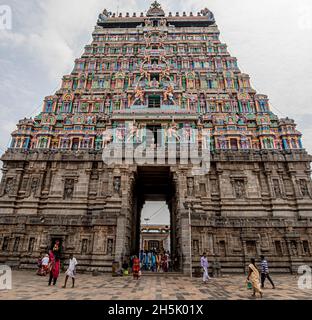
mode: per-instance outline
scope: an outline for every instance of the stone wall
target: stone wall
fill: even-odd
[[[266,255],[273,271],[286,272],[295,271],[298,265],[312,262],[312,194],[310,174],[310,157],[304,151],[290,152],[249,151],[245,152],[216,152],[212,154],[210,173],[203,176],[192,176],[192,165],[170,165],[176,191],[170,208],[175,242],[173,249],[178,256],[181,270],[187,273],[190,267],[189,213],[186,203],[191,205],[193,267],[199,264],[200,253],[206,251],[210,260],[219,259],[225,272],[243,272],[251,256]],[[37,152],[24,153],[9,151],[1,158],[4,162],[2,182],[0,188],[0,262],[23,268],[33,268],[40,253],[47,252],[53,239],[62,239],[64,260],[72,251],[79,261],[79,270],[90,270],[110,271],[114,259],[120,261],[131,254],[134,233],[132,227],[138,223],[137,204],[134,196],[136,166],[117,165],[109,167],[103,164],[100,153],[90,152],[65,153]]]

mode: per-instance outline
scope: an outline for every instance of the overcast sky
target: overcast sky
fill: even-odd
[[[36,115],[40,111],[44,97],[54,93],[59,87],[62,76],[71,72],[75,58],[81,56],[84,46],[91,42],[91,35],[99,13],[105,8],[116,13],[118,5],[120,12],[145,12],[152,1],[134,0],[90,0],[86,1],[78,0],[0,0],[0,154],[6,149],[10,140],[10,135],[19,119]],[[304,146],[312,153],[312,107],[312,0],[209,0],[203,1],[193,0],[175,1],[164,0],[160,3],[166,11],[197,12],[206,7],[213,11],[222,35],[221,40],[227,43],[230,53],[237,58],[242,71],[250,75],[254,89],[269,96],[273,110],[278,116],[294,118],[298,124],[298,129],[304,133]],[[12,30],[3,30],[4,9],[1,5],[8,5],[12,11]],[[7,15],[6,23],[8,27],[9,20]]]

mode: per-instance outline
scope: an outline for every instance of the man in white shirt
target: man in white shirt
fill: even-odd
[[[49,255],[47,254],[42,258],[41,263],[41,264],[38,270],[37,274],[41,276],[46,276],[48,274],[49,270]]]
[[[206,283],[210,278],[208,274],[208,266],[209,268],[208,260],[206,256],[206,252],[205,254],[204,252],[201,258],[201,266],[203,269],[203,282]]]
[[[69,266],[65,274],[66,274],[65,283],[63,287],[64,288],[66,288],[67,283],[69,276],[72,280],[72,287],[73,289],[75,284],[76,270],[76,265],[78,264],[76,258],[72,255],[74,254],[70,254]]]
[[[42,266],[48,266],[49,262],[49,256],[47,253],[42,260]]]

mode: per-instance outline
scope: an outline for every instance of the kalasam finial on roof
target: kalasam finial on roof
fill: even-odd
[[[165,13],[161,7],[160,3],[159,3],[156,1],[155,1],[151,4],[150,8],[147,13],[147,17],[160,16],[165,16]]]

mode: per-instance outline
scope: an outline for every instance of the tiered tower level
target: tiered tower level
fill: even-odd
[[[303,148],[300,133],[292,119],[279,119],[271,110],[267,96],[256,92],[251,86],[249,76],[240,71],[236,58],[230,55],[225,44],[219,41],[219,31],[211,11],[204,9],[195,14],[165,13],[155,1],[146,14],[117,15],[106,10],[100,15],[94,31],[92,44],[86,46],[82,57],[76,60],[72,74],[64,76],[61,88],[55,94],[45,98],[42,112],[34,118],[21,120],[12,134],[11,146],[3,156],[3,174],[0,191],[0,261],[21,267],[31,266],[40,252],[46,250],[57,238],[62,241],[64,257],[72,251],[80,261],[80,268],[88,270],[110,270],[112,261],[121,260],[138,250],[140,212],[145,201],[154,198],[166,200],[171,213],[172,254],[177,256],[177,268],[187,273],[190,267],[190,254],[188,220],[188,205],[191,209],[193,265],[198,263],[201,252],[206,251],[210,260],[219,259],[225,271],[243,271],[250,257],[264,254],[270,259],[273,270],[286,272],[295,270],[298,265],[311,262],[312,196],[310,173],[310,157]],[[102,150],[108,143],[130,139],[135,143],[148,142],[143,132],[162,129],[161,133],[154,135],[154,143],[166,146],[178,128],[183,128],[191,141],[196,130],[210,129],[211,165],[209,173],[199,176],[192,175],[192,164],[168,164],[151,166],[122,164],[108,165],[102,161]],[[112,136],[104,134],[110,129],[114,130]]]

